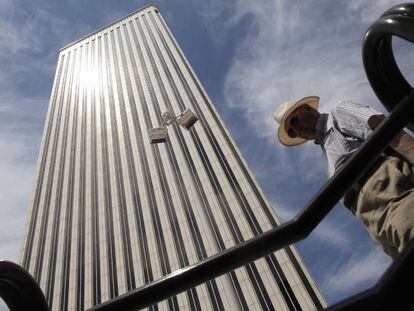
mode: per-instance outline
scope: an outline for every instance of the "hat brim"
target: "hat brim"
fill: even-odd
[[[290,108],[284,115],[280,123],[278,131],[278,138],[281,143],[286,146],[293,146],[301,144],[308,140],[300,137],[290,138],[285,127],[285,121],[290,115],[294,111],[301,106],[306,104],[317,110],[319,105],[319,97],[315,96],[309,96],[301,99],[294,103]]]

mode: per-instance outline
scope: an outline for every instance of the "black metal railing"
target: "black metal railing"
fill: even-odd
[[[240,267],[282,248],[306,238],[331,210],[344,194],[370,167],[389,143],[405,126],[414,129],[414,91],[399,70],[394,58],[391,45],[391,36],[397,36],[414,43],[414,4],[401,4],[388,10],[367,31],[363,46],[363,57],[366,73],[373,89],[390,114],[347,162],[325,185],[293,220],[223,252],[190,266],[179,270],[158,280],[96,306],[89,310],[134,310],[146,307]],[[401,255],[394,261],[374,287],[327,308],[327,310],[369,310],[376,309],[395,310],[397,305],[399,310],[408,310],[414,307],[414,297],[410,283],[414,278],[414,240]],[[0,288],[0,295],[7,303],[16,298],[3,288],[9,281],[15,288],[18,283],[9,276]],[[42,293],[37,291],[29,291],[25,297],[44,298]],[[2,276],[0,268],[0,281],[3,280]],[[11,310],[15,310],[10,303]]]
[[[7,261],[0,261],[0,295],[11,311],[20,310],[47,311],[48,307],[42,291],[32,276],[25,270],[17,264]]]
[[[401,73],[396,63],[392,49],[392,36],[396,36],[414,43],[414,3],[407,3],[394,6],[388,10],[376,21],[372,25],[365,34],[363,45],[363,60],[366,73],[371,86],[384,106],[391,112],[403,98],[407,96],[413,89]],[[407,126],[410,130],[414,131],[414,120],[411,120]]]

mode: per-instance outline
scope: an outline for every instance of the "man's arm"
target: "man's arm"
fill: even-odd
[[[332,116],[337,123],[338,127],[343,134],[363,140],[367,139],[372,133],[372,129],[370,127],[367,123],[370,118],[375,115],[381,115],[381,112],[376,110],[371,107],[362,105],[348,101],[343,101],[334,107],[331,111]]]
[[[414,166],[414,139],[409,135],[403,131],[395,137],[390,143],[390,147],[407,159]],[[373,131],[381,122],[386,117],[383,115],[372,115],[368,120],[368,124]]]

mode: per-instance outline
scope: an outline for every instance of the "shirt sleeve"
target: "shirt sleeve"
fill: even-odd
[[[347,101],[344,101],[337,105],[331,112],[336,122],[338,127],[342,133],[360,139],[364,140],[374,132],[371,129],[368,124],[368,120],[371,116],[376,115],[383,115],[382,113],[370,107]]]

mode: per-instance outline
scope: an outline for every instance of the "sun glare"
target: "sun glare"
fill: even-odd
[[[80,78],[82,82],[82,84],[86,84],[88,88],[94,88],[97,86],[98,80],[98,75],[96,71],[88,70],[87,71],[83,71]]]

